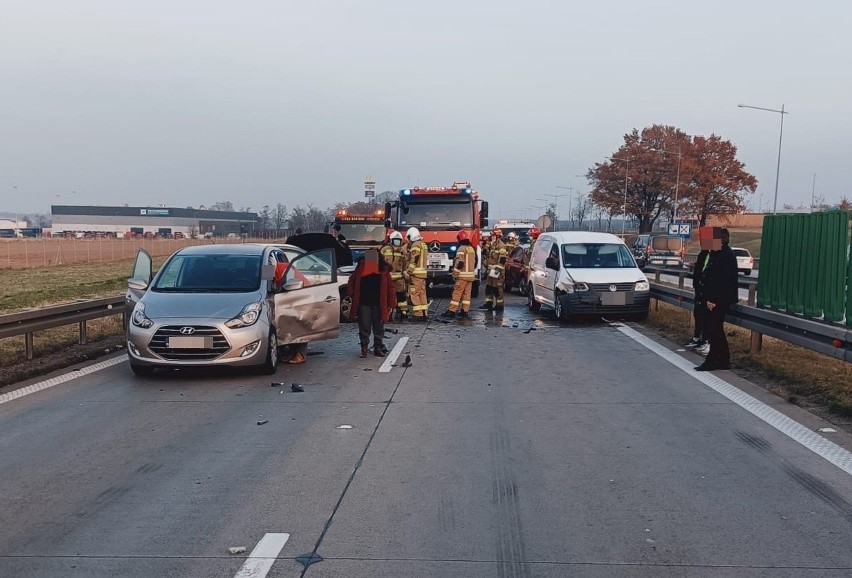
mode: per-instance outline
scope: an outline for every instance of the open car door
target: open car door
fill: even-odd
[[[303,343],[336,338],[339,334],[340,305],[335,253],[331,247],[301,255],[291,261],[284,274],[280,284],[275,287],[274,302],[276,324],[279,344]]]
[[[150,285],[153,276],[152,259],[149,253],[145,249],[140,249],[137,253],[131,277],[128,281],[128,288],[126,293],[125,310],[125,319],[129,320],[135,306],[144,295]]]

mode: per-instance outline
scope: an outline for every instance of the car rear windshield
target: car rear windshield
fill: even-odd
[[[578,268],[632,268],[636,266],[631,254],[623,244],[607,243],[573,243],[562,245],[562,254],[564,266],[569,269]]]
[[[163,267],[157,278],[152,290],[164,292],[249,292],[258,290],[261,280],[261,255],[182,255],[178,254],[172,257]]]
[[[362,242],[384,242],[386,231],[384,223],[339,223],[341,229],[339,233],[344,236],[349,243],[361,241]]]
[[[734,248],[736,249],[732,249],[735,256],[740,257],[750,257],[750,253],[745,249],[738,249]]]
[[[656,237],[653,237],[651,244],[654,251],[664,251],[679,252],[683,246],[683,242],[682,238],[673,236],[660,236]]]

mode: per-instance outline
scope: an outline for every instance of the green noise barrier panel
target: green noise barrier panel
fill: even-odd
[[[852,304],[852,264],[849,253],[849,215],[842,210],[808,214],[778,215],[765,216],[763,228],[758,286],[758,305],[833,322],[840,321],[845,317],[849,326],[850,322],[849,310]]]

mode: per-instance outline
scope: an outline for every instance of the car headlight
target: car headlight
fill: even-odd
[[[153,326],[153,322],[145,314],[145,305],[143,302],[139,302],[135,307],[131,318],[132,324],[138,327],[143,328],[149,328]]]
[[[254,324],[258,319],[262,310],[262,302],[255,302],[246,305],[238,315],[225,323],[226,326],[230,328],[237,328],[250,326]]]
[[[577,292],[585,292],[589,291],[589,286],[585,283],[580,282],[582,283],[577,283],[575,284],[575,288]]]
[[[640,281],[636,282],[635,287],[635,291],[639,292],[644,291],[649,291],[650,287],[650,283],[646,280],[644,281]]]

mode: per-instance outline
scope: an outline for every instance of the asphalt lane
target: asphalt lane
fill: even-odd
[[[0,576],[235,576],[247,555],[229,556],[228,547],[245,546],[249,553],[267,532],[291,534],[268,576],[848,576],[852,570],[852,487],[849,476],[604,322],[558,326],[548,314],[530,315],[518,297],[511,297],[504,314],[476,312],[472,321],[393,325],[408,341],[413,366],[379,374],[380,358],[359,359],[355,327],[345,326],[340,340],[312,345],[308,364],[282,367],[274,378],[235,373],[201,372],[134,378],[125,363],[0,406]],[[289,391],[292,381],[304,385],[304,394]],[[432,309],[441,312],[447,299],[437,297]]]

